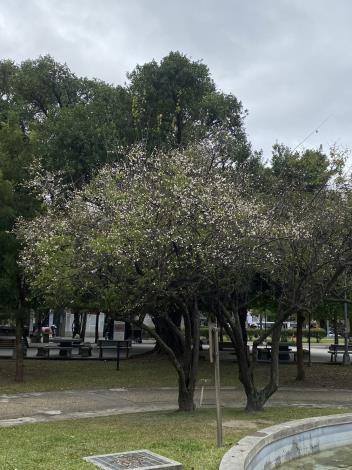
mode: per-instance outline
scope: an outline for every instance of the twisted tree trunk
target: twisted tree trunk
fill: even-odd
[[[168,327],[168,333],[167,338],[174,338],[168,344],[162,336],[157,333],[157,331],[140,322],[133,322],[138,326],[148,332],[157,342],[161,350],[166,353],[176,370],[178,377],[178,399],[179,411],[192,411],[195,409],[194,396],[198,371],[199,357],[200,325],[200,319],[197,299],[194,299],[192,304],[188,306],[185,303],[179,302],[181,315],[184,321],[184,331],[175,325],[167,314],[162,318],[164,328]]]
[[[246,411],[261,411],[267,401],[275,392],[278,388],[279,370],[279,347],[282,324],[279,322],[270,330],[272,335],[271,358],[270,375],[268,384],[263,389],[258,389],[255,384],[254,377],[254,370],[256,362],[256,344],[252,356],[252,361],[249,355],[247,343],[242,332],[240,313],[234,304],[231,313],[221,304],[223,314],[218,317],[230,338],[234,346],[238,358],[239,374],[239,378],[244,388],[247,398]]]

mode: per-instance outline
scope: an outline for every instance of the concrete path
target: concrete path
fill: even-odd
[[[156,388],[154,389],[116,389],[94,390],[75,390],[52,392],[13,394],[15,395],[0,395],[0,428],[28,423],[45,422],[54,422],[60,420],[104,416],[109,416],[129,413],[177,409],[177,388]],[[268,406],[323,407],[352,408],[352,390],[309,389],[281,388],[269,401]],[[223,387],[221,395],[223,407],[244,407],[245,397],[242,389],[231,387]],[[205,388],[204,393],[203,407],[211,407],[215,405],[215,394],[213,388]],[[199,404],[200,390],[196,391],[196,403]]]
[[[26,393],[10,395],[0,395],[0,427],[39,422],[54,422],[60,420],[115,415],[129,413],[177,409],[177,388],[136,389],[114,389],[101,390],[76,390],[49,392]],[[331,407],[352,408],[352,390],[303,389],[293,388],[281,388],[269,401],[267,406]],[[226,387],[222,388],[222,406],[243,408],[245,404],[245,396],[241,388]],[[329,362],[330,357],[327,353],[328,345],[313,345],[312,350],[312,362]],[[204,393],[203,407],[211,407],[215,405],[215,393],[213,388],[206,387]],[[153,342],[146,342],[140,345],[133,345],[132,354],[140,354],[148,351],[154,346]],[[233,360],[233,355],[223,352],[222,360]],[[200,389],[198,389],[195,398],[196,404],[199,405],[200,395]],[[93,358],[98,354],[94,349]]]

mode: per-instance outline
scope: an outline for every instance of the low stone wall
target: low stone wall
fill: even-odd
[[[218,470],[266,470],[273,469],[286,462],[300,457],[336,447],[352,444],[352,413],[347,414],[335,415],[292,421],[270,427],[257,432],[253,436],[248,436],[241,440],[224,455]]]

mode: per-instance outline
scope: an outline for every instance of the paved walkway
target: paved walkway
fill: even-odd
[[[177,409],[177,388],[156,388],[154,389],[116,389],[94,390],[75,390],[52,392],[25,393],[10,395],[0,395],[0,428],[28,423],[45,422],[54,422],[59,420],[116,415],[129,413]],[[352,408],[352,390],[346,390],[306,389],[282,388],[269,401],[268,406],[331,407]],[[245,397],[242,389],[231,387],[223,387],[221,395],[223,407],[244,407]],[[211,407],[215,405],[215,394],[213,388],[206,388],[204,394],[203,407]],[[196,391],[196,403],[199,404],[200,390]]]
[[[116,388],[101,390],[75,390],[50,392],[25,393],[10,395],[0,395],[0,427],[39,422],[54,422],[60,420],[113,415],[140,412],[177,409],[177,388],[136,389],[120,389]],[[272,397],[267,406],[333,407],[352,408],[352,390],[303,389],[283,387]],[[223,406],[244,408],[245,403],[245,396],[241,388],[224,387],[221,394]],[[328,345],[316,344],[312,347],[312,362],[328,362],[330,357],[327,353]],[[213,388],[207,387],[204,392],[203,407],[211,407],[215,405],[215,394]],[[153,346],[153,342],[146,342],[140,345],[134,344],[130,354],[139,354],[149,351]],[[221,360],[233,360],[233,355],[223,352]],[[200,396],[200,389],[197,389],[195,399],[196,403],[199,404]],[[93,358],[97,355],[95,349]],[[35,349],[30,353],[35,354]]]

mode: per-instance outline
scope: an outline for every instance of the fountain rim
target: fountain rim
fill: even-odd
[[[289,421],[260,430],[251,435],[245,437],[227,451],[223,457],[220,464],[219,470],[248,470],[254,467],[250,466],[257,454],[262,451],[265,447],[269,447],[274,444],[286,438],[291,437],[320,428],[332,427],[338,425],[352,424],[352,413],[341,413],[332,415],[322,416]],[[330,447],[335,447],[334,442]]]

